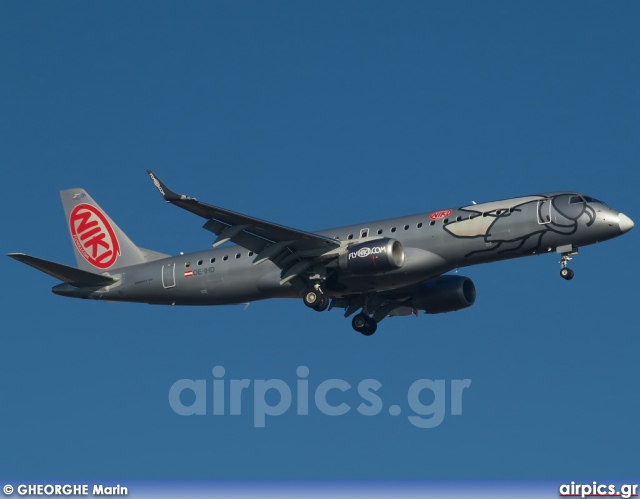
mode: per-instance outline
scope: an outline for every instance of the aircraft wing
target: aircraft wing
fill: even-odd
[[[337,249],[341,246],[340,242],[328,237],[313,233],[291,228],[201,202],[194,198],[176,193],[170,189],[152,171],[147,171],[155,186],[166,201],[209,220],[202,226],[218,236],[214,243],[214,248],[229,241],[256,253],[254,265],[270,259],[283,270],[283,284],[298,276],[317,261],[332,259],[337,257]]]

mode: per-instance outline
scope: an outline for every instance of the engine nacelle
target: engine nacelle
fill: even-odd
[[[423,283],[420,287],[420,291],[413,296],[411,302],[414,308],[423,310],[429,314],[445,313],[460,310],[469,307],[475,302],[476,294],[476,289],[472,280],[466,277],[461,276],[445,275]]]
[[[346,254],[341,255],[338,261],[339,268],[357,274],[377,274],[399,269],[404,265],[405,257],[404,249],[399,240],[387,238],[381,238],[351,246]]]

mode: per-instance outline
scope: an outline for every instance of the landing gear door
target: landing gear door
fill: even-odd
[[[539,224],[547,224],[551,222],[551,207],[552,203],[551,199],[544,199],[538,201],[537,217]]]
[[[175,263],[171,263],[163,265],[162,270],[162,282],[164,288],[170,288],[175,286]]]

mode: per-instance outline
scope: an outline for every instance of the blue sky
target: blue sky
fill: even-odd
[[[92,2],[1,2],[0,11],[0,139],[3,252],[24,252],[70,265],[75,264],[58,190],[83,186],[139,246],[173,254],[208,248],[213,240],[198,217],[164,204],[144,171],[151,168],[173,189],[217,205],[297,228],[312,230],[550,190],[575,190],[599,198],[636,219],[640,128],[638,2],[572,2]],[[639,387],[637,318],[638,229],[621,238],[582,250],[572,264],[577,277],[569,283],[559,278],[557,256],[545,256],[463,269],[477,284],[478,298],[473,308],[453,314],[388,319],[370,339],[355,333],[338,310],[318,315],[296,300],[267,301],[243,306],[188,308],[99,303],[61,298],[49,291],[58,281],[5,257],[3,265],[0,385],[2,433],[0,476],[22,478],[450,478],[557,479],[637,476]],[[254,429],[251,402],[240,416],[178,416],[167,403],[170,385],[183,378],[213,380],[212,367],[225,367],[227,379],[280,379],[295,388],[298,366],[308,366],[311,389],[326,379],[341,378],[355,387],[362,379],[378,379],[385,408],[377,417],[359,415],[355,390],[334,397],[355,407],[345,416],[329,417],[312,408],[308,416],[296,416],[294,408]],[[448,414],[437,428],[419,429],[408,423],[407,388],[418,379],[471,379],[460,417]],[[403,407],[400,417],[387,413],[391,403]]]

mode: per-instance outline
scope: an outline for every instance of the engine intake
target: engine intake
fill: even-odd
[[[412,304],[414,308],[423,310],[429,314],[434,314],[450,312],[460,310],[471,306],[475,302],[476,296],[476,289],[473,281],[469,278],[461,276],[441,276],[421,284],[420,291],[412,297]]]
[[[381,238],[351,246],[346,254],[341,255],[338,262],[339,268],[358,274],[375,274],[382,273],[398,269],[404,265],[405,257],[404,249],[399,240],[387,238]]]

